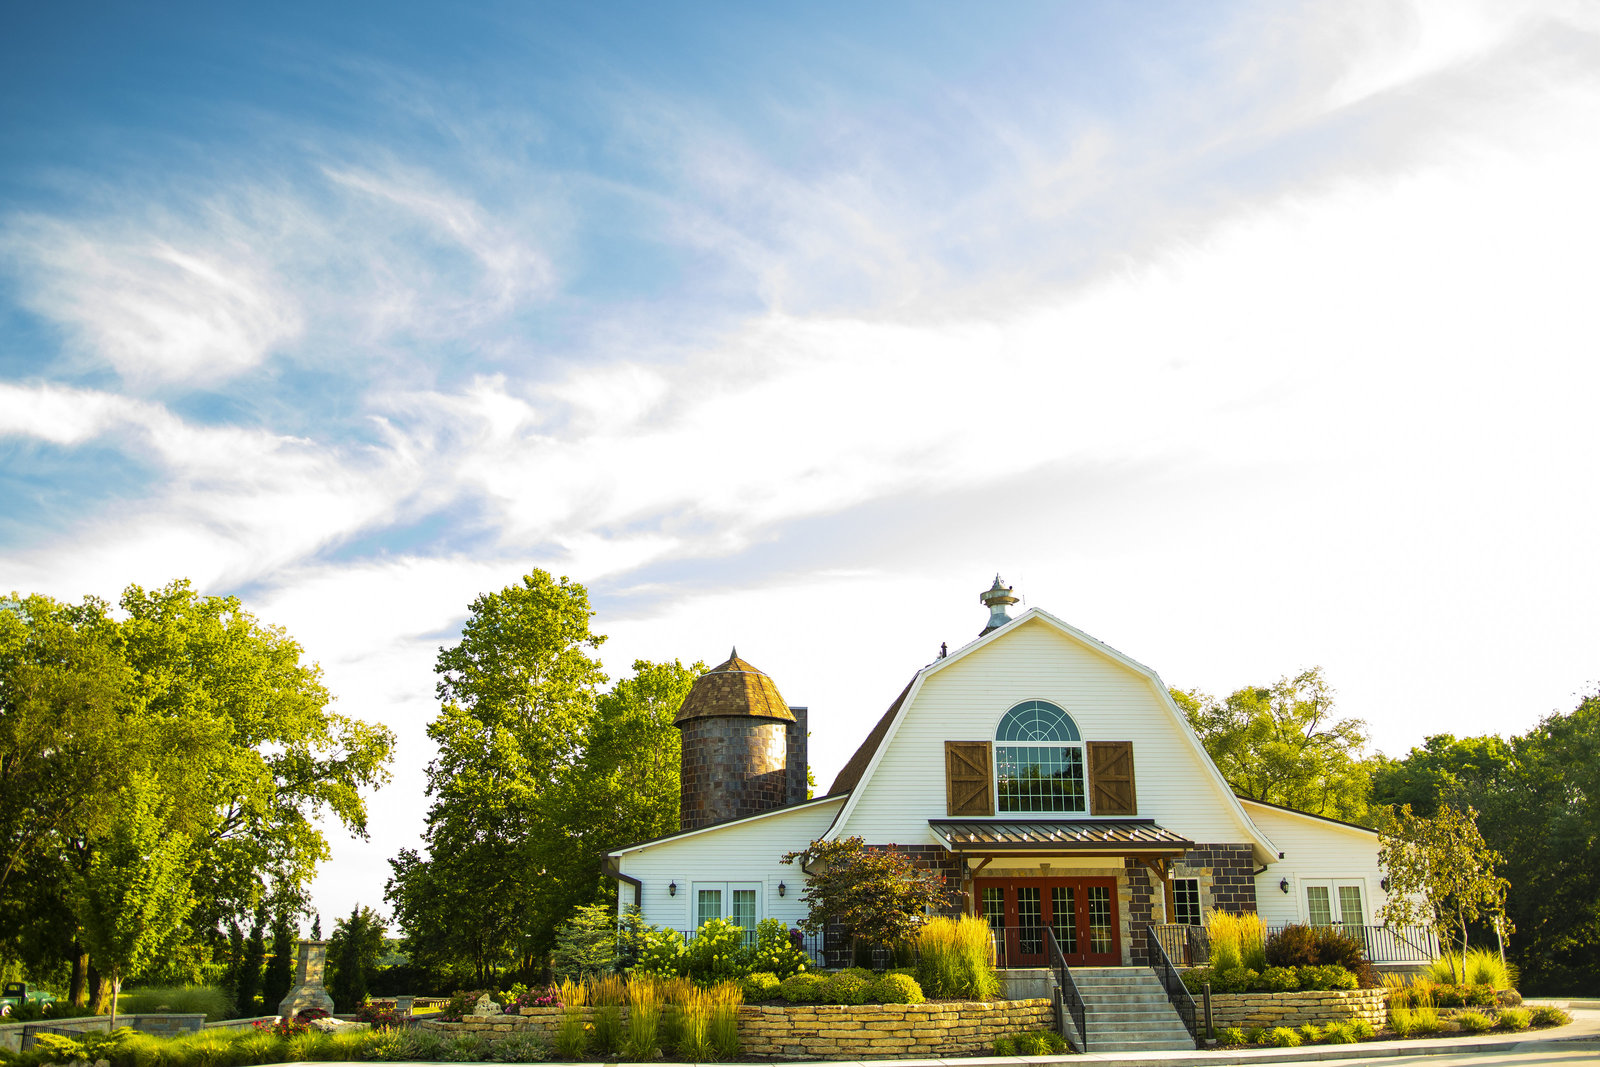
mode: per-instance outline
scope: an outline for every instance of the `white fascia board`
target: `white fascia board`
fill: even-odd
[[[646,850],[659,845],[674,843],[693,837],[745,825],[752,822],[789,814],[804,808],[830,803],[837,803],[845,798],[840,795],[830,795],[739,818],[688,831],[683,831],[648,841],[621,847],[606,854],[607,858],[618,859],[627,854]]]
[[[1260,801],[1246,797],[1237,797],[1240,804],[1244,806],[1259,808],[1276,815],[1296,817],[1310,822],[1320,827],[1343,831],[1367,838],[1376,838],[1380,833],[1375,829],[1356,825],[1339,820]]]
[[[1172,699],[1169,690],[1156,671],[1040,608],[1031,608],[1016,619],[977,639],[919,671],[915,683],[846,803],[823,838],[831,840],[842,834],[855,807],[914,702],[926,677],[946,668],[1027,623],[1036,620],[1051,626],[1093,651],[1144,677],[1154,689],[1158,699],[1167,710],[1173,723],[1187,740],[1193,753],[1210,776],[1216,792],[1233,811],[1257,848],[1257,861],[1269,864],[1277,860],[1279,850],[1250,818]]]

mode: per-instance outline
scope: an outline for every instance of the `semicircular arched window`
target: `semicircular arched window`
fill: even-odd
[[[1087,808],[1082,737],[1072,718],[1058,706],[1042,700],[1030,700],[1014,706],[1002,719],[996,731],[994,753],[999,813],[1046,813],[1051,814],[1086,813]]]

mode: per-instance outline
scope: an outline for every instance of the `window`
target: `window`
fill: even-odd
[[[1362,885],[1355,881],[1329,880],[1308,881],[1304,883],[1306,902],[1306,919],[1310,925],[1319,926],[1337,924],[1352,926],[1361,926],[1365,923]]]
[[[754,883],[695,883],[695,929],[712,919],[725,919],[743,929],[745,945],[754,946],[756,942],[756,927],[758,919],[758,886]]]
[[[1202,925],[1199,878],[1176,878],[1173,882],[1174,914],[1170,921],[1179,924],[1197,926]]]
[[[1003,813],[1083,813],[1087,811],[1082,737],[1073,721],[1061,707],[1035,699],[1013,707],[999,723],[994,748],[999,811]]]

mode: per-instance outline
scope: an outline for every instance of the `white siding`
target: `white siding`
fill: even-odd
[[[778,858],[786,852],[802,849],[825,832],[843,804],[843,798],[788,809],[760,818],[740,821],[692,835],[643,846],[618,855],[619,871],[643,882],[641,909],[647,922],[688,932],[694,925],[693,908],[695,883],[756,883],[758,887],[757,918],[778,917],[793,927],[806,915],[806,907],[799,901],[806,879],[798,864],[784,865]],[[632,886],[619,882],[619,901],[624,904],[633,901]],[[777,887],[780,882],[786,883],[786,894],[780,898]],[[669,883],[677,884],[677,894],[669,895]]]
[[[1042,699],[1061,706],[1074,718],[1085,740],[1133,741],[1138,813],[1199,843],[1244,843],[1252,840],[1246,825],[1150,679],[1036,618],[924,678],[920,691],[884,750],[878,767],[864,787],[841,835],[859,834],[870,843],[934,843],[926,820],[946,816],[944,745],[945,740],[992,740],[1000,719],[1013,706],[1026,699]]]
[[[1307,921],[1305,883],[1315,880],[1361,884],[1365,924],[1377,925],[1376,911],[1387,899],[1381,888],[1381,871],[1378,865],[1378,834],[1244,800],[1242,804],[1252,819],[1283,853],[1284,858],[1271,864],[1256,880],[1258,913],[1268,922]],[[1279,885],[1286,879],[1290,889],[1286,894]]]

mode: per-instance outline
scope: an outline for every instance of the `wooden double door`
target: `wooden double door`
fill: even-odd
[[[976,881],[978,910],[994,931],[1000,967],[1036,967],[1049,965],[1045,932],[1050,929],[1070,966],[1118,965],[1122,962],[1115,878],[981,878]]]

